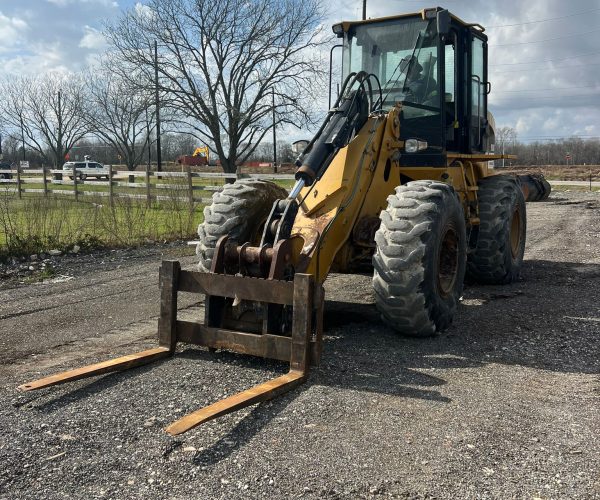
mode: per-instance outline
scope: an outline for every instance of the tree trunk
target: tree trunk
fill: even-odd
[[[127,169],[130,171],[135,171],[136,167],[136,166],[133,162],[133,160],[128,160],[127,163]],[[134,183],[135,181],[135,176],[131,175],[129,175],[128,178],[128,182],[130,183]]]
[[[231,161],[230,159],[221,157],[220,159],[221,163],[221,167],[223,168],[224,173],[231,174],[237,173],[236,172],[237,168],[235,164],[235,161]],[[234,183],[236,179],[234,178],[226,178],[225,181],[227,183]]]

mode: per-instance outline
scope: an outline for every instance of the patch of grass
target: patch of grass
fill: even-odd
[[[174,198],[147,206],[145,201],[125,198],[115,198],[112,207],[106,197],[87,196],[79,201],[61,197],[25,196],[20,200],[12,193],[0,193],[0,259],[12,256],[25,256],[54,249],[67,251],[77,244],[83,252],[102,246],[135,246],[152,241],[190,239],[194,237],[197,226],[203,219],[202,206],[197,204],[191,207],[186,199]]]
[[[56,274],[52,266],[48,266],[41,271],[30,276],[25,279],[25,283],[32,283],[41,282],[47,279],[53,278]]]
[[[569,191],[586,192],[590,192],[590,189],[589,186],[566,185],[565,185],[552,185],[552,191]],[[600,187],[592,186],[591,192],[596,192],[600,192]]]

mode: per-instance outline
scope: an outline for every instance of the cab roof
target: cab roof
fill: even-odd
[[[333,25],[334,33],[336,33],[335,27],[341,25],[343,29],[343,32],[347,32],[351,27],[386,21],[411,17],[419,17],[422,19],[427,19],[431,14],[435,15],[436,12],[440,10],[445,10],[441,7],[434,7],[432,8],[425,8],[418,12],[408,13],[390,16],[375,18],[371,18],[366,20],[344,21]],[[474,27],[483,33],[485,29],[483,26],[477,23],[467,23],[455,15],[450,13],[452,19],[465,27]]]

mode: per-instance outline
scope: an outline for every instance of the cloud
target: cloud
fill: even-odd
[[[489,104],[499,126],[511,126],[518,129],[520,138],[544,135],[600,134],[600,48],[598,44],[600,21],[598,0],[528,0],[448,0],[446,4],[451,12],[467,22],[476,22],[488,27],[485,31],[489,38],[489,78],[492,84]],[[115,19],[122,7],[133,8],[139,16],[153,16],[152,12],[143,2],[136,0],[119,0],[120,7],[112,0],[2,0],[0,14],[0,67],[8,73],[36,73],[56,68],[66,71],[78,71],[106,47],[101,33],[102,19]],[[420,10],[424,5],[422,1],[404,0],[368,0],[367,17],[378,17]],[[325,24],[327,33],[330,25],[340,21],[360,18],[363,0],[343,0],[336,2],[323,0],[329,14]],[[335,51],[334,63],[339,62],[340,51]],[[321,108],[327,107],[326,93]],[[311,134],[302,132],[303,137]]]
[[[84,26],[85,33],[79,43],[79,47],[95,50],[101,50],[107,47],[107,41],[103,35],[100,31],[89,26]]]
[[[9,51],[20,44],[24,40],[28,26],[26,21],[18,17],[11,17],[4,15],[0,10],[0,53]]]
[[[109,6],[114,7],[118,7],[118,3],[113,0],[45,0],[49,3],[61,7],[65,7],[69,5],[80,4],[94,4],[105,7]]]
[[[102,20],[118,15],[118,5],[112,0],[47,0],[43,2],[36,0],[2,0],[2,11],[0,15],[0,65],[5,73],[16,74],[35,74],[54,69],[62,71],[77,71],[83,68],[92,56],[104,50],[105,42],[101,34]]]

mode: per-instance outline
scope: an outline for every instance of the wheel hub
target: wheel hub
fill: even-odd
[[[441,240],[439,254],[437,279],[438,289],[443,297],[450,295],[454,288],[457,275],[459,258],[458,245],[459,238],[454,226],[446,227]]]
[[[510,238],[511,252],[513,259],[517,257],[519,252],[519,249],[521,245],[521,220],[520,213],[518,207],[514,211],[512,218],[510,230]]]

